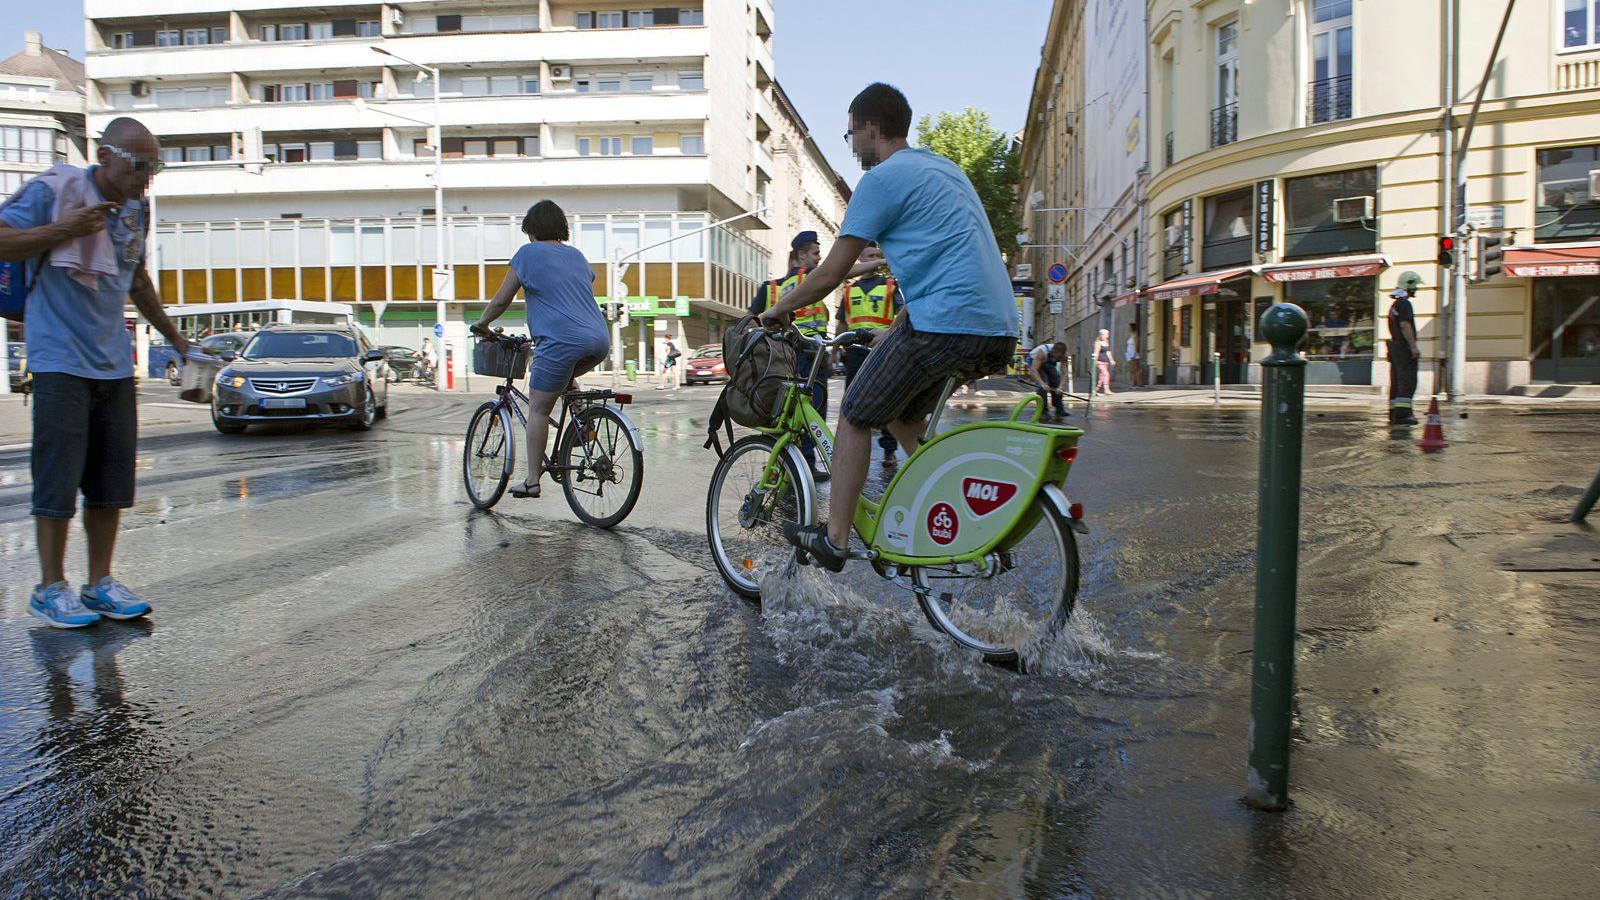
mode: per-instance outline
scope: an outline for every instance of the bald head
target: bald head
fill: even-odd
[[[159,163],[160,144],[146,127],[132,118],[120,117],[111,121],[102,132],[97,158],[99,165],[95,172],[95,181],[103,196],[114,202],[140,198],[144,195]]]

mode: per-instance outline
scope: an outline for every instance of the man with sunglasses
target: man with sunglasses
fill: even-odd
[[[29,612],[58,628],[82,628],[103,618],[132,619],[149,614],[150,606],[112,576],[111,569],[121,510],[133,505],[137,421],[133,361],[123,316],[128,298],[183,358],[190,346],[167,317],[144,265],[149,216],[144,196],[152,177],[161,169],[159,143],[144,126],[125,116],[111,121],[100,138],[96,165],[85,170],[59,164],[27,183],[0,208],[0,260],[27,262],[31,283],[26,306],[26,341],[30,371],[34,378],[32,465],[32,500],[42,579],[30,596]],[[74,595],[63,571],[66,543],[81,491],[90,583]]]

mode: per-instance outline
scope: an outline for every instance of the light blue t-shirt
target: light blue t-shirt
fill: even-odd
[[[127,200],[117,210],[107,213],[107,229],[114,247],[119,272],[115,276],[101,275],[97,290],[90,291],[71,278],[69,270],[48,264],[48,259],[31,274],[33,279],[26,303],[25,334],[29,372],[63,373],[102,381],[134,377],[131,340],[125,326],[125,311],[134,274],[144,264],[147,211],[142,200]],[[46,185],[37,181],[27,184],[0,213],[0,222],[14,228],[34,228],[50,224],[55,192]],[[91,203],[101,200],[97,191]]]
[[[548,342],[604,352],[609,348],[609,335],[606,322],[593,293],[594,272],[580,250],[569,245],[528,242],[516,252],[510,263],[524,290],[528,329],[537,349]]]
[[[901,288],[912,327],[917,331],[995,336],[1017,336],[1018,325],[1011,285],[982,204],[966,175],[952,161],[926,150],[904,148],[864,174],[854,192],[840,230],[841,234],[878,242]]]

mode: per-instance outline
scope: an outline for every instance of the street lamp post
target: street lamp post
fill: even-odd
[[[431,279],[436,308],[435,338],[439,362],[434,372],[436,390],[444,390],[446,360],[443,337],[446,318],[446,302],[445,293],[453,283],[453,266],[445,264],[445,226],[442,181],[442,113],[440,99],[442,85],[437,68],[416,62],[379,47],[372,47],[373,51],[412,66],[426,73],[433,83],[433,124],[430,138],[434,152],[435,236],[435,264]]]

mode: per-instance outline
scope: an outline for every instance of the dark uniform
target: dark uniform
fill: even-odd
[[[836,320],[841,331],[858,329],[881,330],[891,326],[901,307],[901,299],[897,284],[892,277],[874,274],[857,280],[848,290],[846,300],[838,309]],[[847,388],[868,356],[870,348],[852,345],[844,351],[845,379]],[[897,441],[886,428],[880,430],[878,442],[884,453],[885,465],[893,463]]]
[[[1419,358],[1413,351],[1402,330],[1402,324],[1411,324],[1413,336],[1416,334],[1414,315],[1408,292],[1401,289],[1390,294],[1394,301],[1388,313],[1390,381],[1390,424],[1417,424],[1413,409],[1413,397],[1417,386]]]

